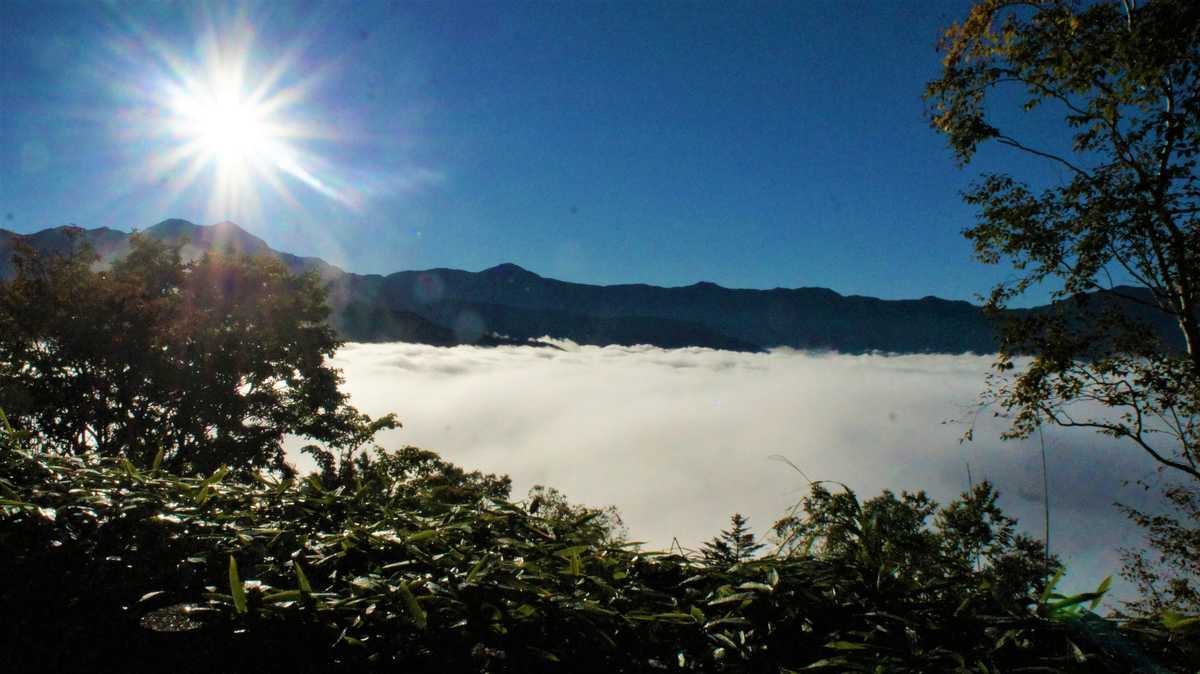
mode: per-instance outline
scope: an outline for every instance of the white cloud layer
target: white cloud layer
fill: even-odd
[[[787,350],[750,354],[698,349],[665,350],[653,347],[590,347],[558,342],[562,350],[528,347],[440,348],[409,344],[347,345],[335,357],[355,405],[373,415],[397,411],[405,428],[380,436],[383,447],[417,444],[467,468],[511,474],[517,499],[536,483],[557,487],[578,503],[618,506],[632,538],[663,549],[675,539],[692,548],[727,526],[730,513],[743,512],[760,535],[805,492],[805,479],[772,455],[785,456],[812,478],[844,481],[866,499],[885,489],[925,490],[944,503],[966,488],[968,462],[973,480],[990,479],[1003,492],[1002,504],[1031,534],[1042,535],[1042,461],[1036,442],[998,442],[999,427],[989,418],[978,419],[974,443],[959,444],[965,423],[949,423],[969,415],[991,361],[988,356],[814,354]],[[1140,544],[1139,533],[1112,507],[1115,500],[1142,506],[1148,497],[1140,487],[1122,483],[1153,475],[1154,465],[1136,450],[1090,433],[1047,429],[1051,510],[1051,546],[1071,567],[1069,588],[1089,588],[1120,568],[1117,547]]]

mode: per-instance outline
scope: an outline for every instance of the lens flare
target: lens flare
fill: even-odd
[[[262,118],[261,112],[252,105],[227,96],[222,100],[206,101],[194,109],[185,108],[182,112],[192,124],[188,131],[198,137],[205,152],[223,162],[239,162],[265,154],[269,149],[271,130]]]
[[[322,71],[299,73],[296,63],[301,50],[295,45],[273,60],[264,59],[267,50],[255,50],[255,29],[244,16],[202,29],[198,47],[188,52],[191,57],[145,33],[137,36],[139,42],[150,47],[153,63],[139,88],[150,112],[142,118],[152,120],[142,132],[154,140],[144,166],[151,176],[171,176],[165,200],[172,201],[193,188],[207,189],[208,211],[219,219],[259,215],[261,190],[268,188],[290,206],[300,206],[292,187],[310,190],[358,211],[360,200],[319,156],[303,148],[312,142],[339,139],[318,125],[303,120],[314,89],[322,77]]]

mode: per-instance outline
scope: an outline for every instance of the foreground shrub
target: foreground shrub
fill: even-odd
[[[1184,668],[1189,656],[1182,632],[1148,622],[1118,627],[1081,609],[1092,595],[1015,605],[997,600],[984,575],[970,570],[895,574],[863,554],[772,556],[728,565],[708,565],[681,555],[643,552],[595,525],[605,511],[555,509],[545,516],[508,501],[506,479],[462,471],[419,449],[378,456],[337,487],[314,477],[297,481],[234,482],[222,469],[205,478],[177,477],[112,458],[54,457],[29,450],[10,432],[0,453],[0,607],[4,612],[0,659],[19,670],[97,671],[166,668],[170,671],[389,671],[586,672],[685,671],[1008,671],[1025,666],[1084,672],[1154,670],[1152,661]]]

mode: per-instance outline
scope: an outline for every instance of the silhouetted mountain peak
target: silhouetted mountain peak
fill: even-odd
[[[199,225],[183,219],[167,219],[145,230],[146,235],[168,241],[174,241],[186,237],[192,245],[200,249],[222,251],[231,250],[238,253],[259,254],[272,252],[268,244],[260,238],[250,233],[232,221],[224,221],[211,225]]]
[[[227,231],[248,234],[241,226],[231,221],[225,220],[211,225],[212,228],[217,231]]]
[[[189,221],[176,218],[164,220],[146,229],[145,233],[158,237],[165,238],[174,238],[186,235],[191,235],[199,226]]]
[[[513,263],[506,262],[484,270],[479,273],[493,277],[517,277],[540,278],[540,276]]]

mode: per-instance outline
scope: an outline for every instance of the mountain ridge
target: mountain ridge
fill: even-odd
[[[351,273],[315,257],[302,257],[274,249],[265,241],[230,221],[201,226],[182,219],[167,219],[140,232],[181,247],[186,260],[214,250],[276,257],[294,272],[316,272],[329,291],[332,325],[350,341],[415,341],[443,346],[467,343],[523,343],[546,336],[569,339],[581,344],[650,344],[666,348],[694,346],[752,352],[777,347],[845,352],[938,353],[988,353],[996,350],[996,331],[980,306],[930,295],[917,299],[888,300],[860,295],[844,295],[823,287],[757,289],[727,288],[706,280],[675,288],[644,284],[593,285],[552,279],[508,261],[476,272],[447,268],[397,271],[386,275]],[[23,235],[0,229],[0,279],[10,274],[13,241],[21,236],[38,249],[53,251],[69,244],[69,225]],[[94,247],[104,263],[124,253],[130,234],[107,228],[78,229],[79,235]],[[1154,325],[1170,341],[1170,325]]]

